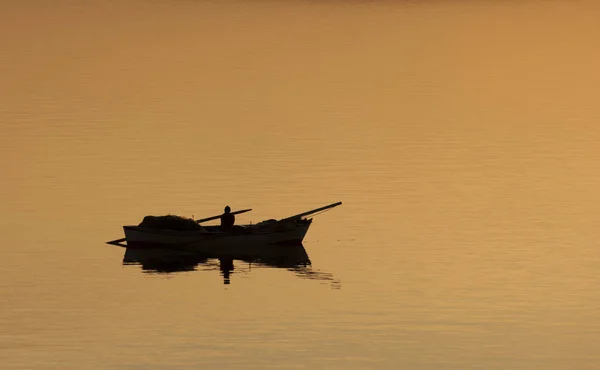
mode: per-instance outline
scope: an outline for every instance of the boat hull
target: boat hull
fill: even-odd
[[[263,245],[282,244],[301,244],[310,226],[312,220],[303,220],[294,222],[282,223],[272,226],[261,227],[248,225],[236,227],[231,231],[225,232],[217,229],[197,231],[178,231],[153,229],[136,226],[123,226],[128,247],[137,248],[167,248],[208,253],[230,251],[236,253],[245,249]]]

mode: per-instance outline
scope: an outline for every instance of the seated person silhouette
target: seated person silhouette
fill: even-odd
[[[226,206],[223,213],[220,218],[221,222],[221,226],[222,230],[231,230],[234,224],[235,220],[235,216],[232,214],[229,206]]]

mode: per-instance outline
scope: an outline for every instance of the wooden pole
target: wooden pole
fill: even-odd
[[[342,202],[339,202],[315,209],[305,212],[292,216],[279,220],[280,222],[283,221],[288,221],[296,219],[299,219],[305,216],[306,216],[322,211],[338,206],[342,204]]]
[[[198,223],[200,223],[218,219],[222,216],[220,215],[216,215],[218,216],[213,216],[197,220],[195,221]],[[241,210],[233,212],[230,213],[234,215],[239,214],[251,211],[253,209],[244,209],[246,210]]]
[[[120,238],[122,239],[118,239],[111,241],[105,243],[109,244],[124,247],[128,247],[126,246],[128,245],[122,244],[125,240],[126,242],[126,238]]]

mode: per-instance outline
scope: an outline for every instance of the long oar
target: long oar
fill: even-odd
[[[105,243],[109,244],[124,247],[126,247],[126,245],[120,243],[126,241],[126,238],[122,238],[111,241]]]
[[[222,216],[220,215],[216,215],[218,216],[214,216],[197,220],[195,221],[198,223],[200,223],[218,219]],[[234,215],[239,214],[251,211],[253,209],[245,209],[243,210],[235,211],[230,213]]]
[[[322,211],[332,208],[336,207],[342,204],[342,202],[337,202],[332,204],[322,207],[305,212],[292,216],[279,220],[279,222],[286,221],[294,220],[295,219],[299,219],[305,216],[306,216]]]

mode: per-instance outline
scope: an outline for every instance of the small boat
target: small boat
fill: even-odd
[[[227,231],[218,226],[201,226],[200,223],[217,219],[221,216],[215,216],[197,220],[193,220],[175,216],[147,216],[142,223],[136,226],[123,226],[125,237],[108,243],[134,248],[168,248],[187,251],[208,253],[217,252],[221,253],[225,250],[231,250],[233,254],[243,249],[259,246],[278,244],[301,244],[312,222],[312,218],[308,217],[341,205],[341,201],[279,220],[272,219],[253,224],[235,226]],[[250,209],[231,213],[238,214],[250,211]],[[126,240],[126,245],[119,244]]]

